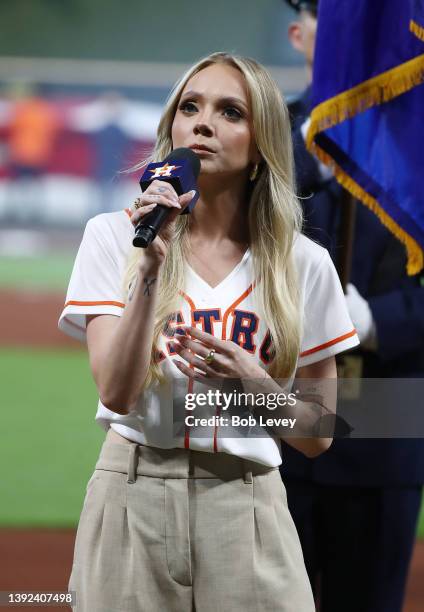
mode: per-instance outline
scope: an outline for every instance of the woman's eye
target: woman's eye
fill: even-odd
[[[224,109],[224,115],[230,119],[237,120],[242,118],[242,113],[237,109],[233,107],[228,107]]]
[[[179,107],[180,110],[184,112],[189,112],[189,113],[198,111],[194,103],[190,102],[183,102]]]

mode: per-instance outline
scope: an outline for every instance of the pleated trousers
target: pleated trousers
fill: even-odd
[[[315,608],[297,533],[288,509],[285,490],[278,470],[225,453],[210,453],[180,449],[163,449],[138,445],[109,430],[93,475],[89,481],[77,532],[69,590],[76,592],[75,612],[312,612]]]

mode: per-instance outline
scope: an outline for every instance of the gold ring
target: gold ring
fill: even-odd
[[[207,363],[209,366],[214,360],[214,356],[216,351],[213,349],[211,349],[208,354],[204,359],[205,363]]]
[[[140,198],[136,198],[136,200],[134,202],[134,208],[137,209],[138,209],[142,207],[141,200]]]

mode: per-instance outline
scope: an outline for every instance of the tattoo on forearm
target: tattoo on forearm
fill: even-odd
[[[157,279],[155,278],[150,279],[148,278],[144,278],[143,280],[144,286],[144,290],[143,295],[146,296],[150,296],[150,289]]]

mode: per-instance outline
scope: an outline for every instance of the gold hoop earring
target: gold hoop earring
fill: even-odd
[[[256,179],[258,174],[259,164],[255,164],[249,176],[249,179],[252,183]]]

